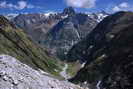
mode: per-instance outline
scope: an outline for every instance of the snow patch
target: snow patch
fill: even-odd
[[[68,17],[68,15],[64,15],[66,16],[61,16],[62,19],[64,19]]]
[[[80,39],[80,35],[78,31],[79,30],[74,29],[74,31],[75,31],[78,38],[79,39]]]
[[[44,13],[44,14],[46,17],[47,19],[52,13],[53,15],[58,13],[55,12],[47,12],[49,13]]]
[[[83,64],[82,62],[81,68],[83,68],[85,66],[86,62],[84,62]]]
[[[17,14],[12,13],[5,15],[6,18],[10,20],[16,17],[17,16],[19,15]]]
[[[97,89],[100,89],[101,80],[99,81],[98,82],[96,86]]]

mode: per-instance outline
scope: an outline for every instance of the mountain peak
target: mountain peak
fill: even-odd
[[[4,16],[0,15],[0,25],[5,25],[9,23],[8,21]]]
[[[63,12],[63,15],[74,15],[75,13],[75,11],[73,7],[67,7],[69,8],[65,8]]]

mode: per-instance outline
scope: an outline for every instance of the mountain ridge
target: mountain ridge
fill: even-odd
[[[46,17],[45,14],[32,14],[18,15],[18,16],[14,18],[13,22],[19,27],[24,29],[24,30],[32,39],[32,40],[41,45],[43,46],[41,47],[46,47],[51,50],[49,50],[50,54],[56,56],[64,60],[66,58],[64,58],[67,53],[68,50],[76,43],[84,37],[86,36],[86,34],[90,32],[97,24],[98,23],[104,18],[109,15],[102,12],[97,14],[92,14],[88,15],[84,13],[79,13],[75,11],[72,7],[67,7],[69,8],[65,8],[63,12],[51,14],[48,14]],[[69,36],[67,31],[69,31],[69,34],[72,34],[70,35]],[[61,46],[58,46],[58,44],[61,44]],[[58,39],[54,40],[56,39],[54,38],[60,38]],[[55,44],[56,46],[56,47],[54,46]],[[54,35],[57,34],[56,36]],[[63,38],[60,37],[62,36]],[[61,41],[58,40],[60,39]],[[52,53],[50,52],[53,51]],[[55,34],[52,34],[53,33]],[[64,34],[65,33],[67,34]]]
[[[109,89],[132,89],[133,80],[132,79],[133,75],[132,77],[133,70],[132,72],[132,50],[133,50],[132,46],[133,22],[133,12],[119,12],[107,17],[93,30],[92,34],[90,34],[83,40],[87,42],[81,45],[88,46],[89,49],[89,46],[93,45],[92,50],[83,49],[86,51],[86,55],[84,55],[85,56],[89,59],[86,60],[87,62],[84,67],[84,68],[81,69],[73,79],[71,79],[69,80],[76,83],[80,83],[86,86],[92,88],[90,89],[95,89],[97,85],[102,89],[106,88]],[[97,38],[95,38],[95,36],[97,37],[97,34],[102,35]],[[82,57],[83,55],[80,55]],[[95,39],[92,38],[94,37]],[[91,36],[91,40],[90,38]]]

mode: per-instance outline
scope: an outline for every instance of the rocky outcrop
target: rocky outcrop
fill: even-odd
[[[98,87],[101,89],[132,89],[133,87],[133,62],[132,57],[133,59],[133,46],[132,48],[133,38],[133,13],[131,12],[119,12],[117,13],[112,15],[106,18],[99,24],[98,25],[82,42],[83,43],[80,42],[77,47],[80,49],[77,50],[81,50],[86,52],[86,54],[82,55],[78,55],[85,58],[86,58],[87,62],[84,68],[81,69],[74,78],[69,81],[71,81],[76,83],[87,84],[88,87],[92,87],[92,89],[96,89],[94,88]],[[82,44],[83,48],[84,49],[79,48],[81,47]],[[76,51],[77,53],[82,51]]]
[[[60,81],[51,77],[49,77],[47,73],[36,70],[35,70],[24,64],[23,64],[16,59],[10,56],[6,55],[2,54],[4,55],[0,55],[0,89],[81,89],[81,88],[66,81]]]
[[[62,14],[62,15],[66,16],[64,15],[72,16],[76,14],[75,9],[74,11],[73,7],[67,7],[69,8],[65,8]]]

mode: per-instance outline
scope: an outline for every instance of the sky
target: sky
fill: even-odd
[[[133,11],[133,0],[0,0],[0,14],[17,13],[38,13],[55,12],[60,12],[65,8],[70,6],[74,8],[77,12],[96,12],[105,11],[109,13],[113,13],[119,11]]]

